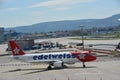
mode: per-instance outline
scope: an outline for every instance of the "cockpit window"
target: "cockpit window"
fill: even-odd
[[[92,56],[92,54],[86,54],[86,56]]]

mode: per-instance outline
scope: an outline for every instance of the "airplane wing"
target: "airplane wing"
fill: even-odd
[[[37,63],[40,64],[38,63],[43,64],[51,64],[55,62],[60,62],[62,60],[42,60],[44,61],[40,61],[36,62],[38,61],[34,62],[28,62],[30,63],[34,63],[32,64]]]

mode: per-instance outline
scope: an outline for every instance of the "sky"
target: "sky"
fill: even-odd
[[[0,27],[4,27],[6,28],[20,26],[32,25],[33,24],[52,21],[71,20],[90,19],[99,19],[108,17],[116,14],[120,14],[120,0],[0,0]]]

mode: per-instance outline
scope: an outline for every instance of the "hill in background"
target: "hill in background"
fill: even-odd
[[[120,14],[116,14],[118,15],[114,15],[110,17],[102,19],[87,19],[75,20],[71,20],[57,21],[49,22],[39,23],[27,26],[22,26],[11,28],[7,28],[7,30],[10,29],[15,30],[17,32],[29,33],[32,32],[43,32],[58,31],[73,30],[75,30],[80,29],[80,25],[84,25],[85,27],[83,28],[89,29],[95,27],[99,28],[106,27],[112,27],[120,25]]]

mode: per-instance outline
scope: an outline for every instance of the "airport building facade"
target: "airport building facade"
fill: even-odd
[[[0,43],[4,42],[4,28],[0,28]]]
[[[31,50],[33,45],[34,45],[34,40],[32,39],[30,40],[15,40],[15,42],[19,45],[21,49],[26,50]],[[8,50],[11,50],[10,47],[9,43],[8,46]]]

